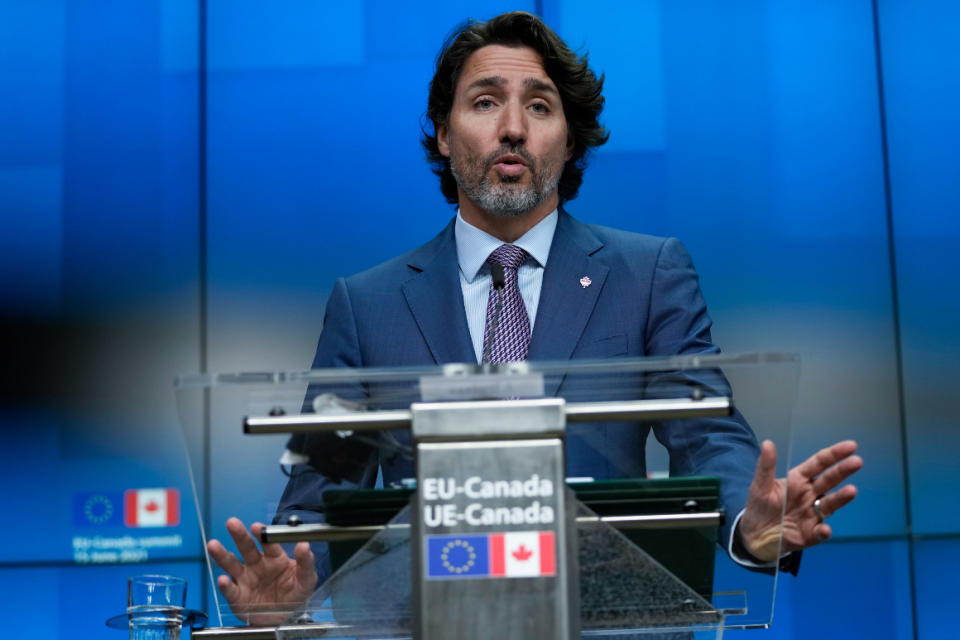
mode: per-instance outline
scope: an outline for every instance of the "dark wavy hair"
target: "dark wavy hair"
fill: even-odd
[[[565,164],[558,185],[558,196],[561,203],[575,198],[582,181],[588,151],[605,143],[609,137],[608,131],[598,122],[605,101],[602,95],[603,76],[597,77],[588,66],[586,55],[578,56],[539,18],[527,12],[509,12],[485,22],[468,20],[448,37],[436,61],[436,72],[431,82],[426,114],[433,126],[432,133],[424,126],[422,142],[433,171],[440,179],[442,193],[452,205],[458,202],[457,184],[451,170],[449,159],[440,154],[436,136],[437,127],[448,122],[461,72],[471,54],[487,45],[524,46],[531,48],[541,56],[545,71],[558,89],[573,146],[571,158]]]

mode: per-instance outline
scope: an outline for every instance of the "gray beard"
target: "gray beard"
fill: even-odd
[[[451,157],[450,167],[454,177],[462,192],[481,209],[491,215],[502,217],[517,217],[529,212],[539,206],[556,190],[562,170],[562,166],[554,171],[545,166],[537,171],[530,155],[521,150],[509,149],[495,152],[482,162],[471,156],[465,158],[465,166]],[[533,174],[531,182],[525,186],[520,185],[517,178],[503,177],[497,185],[489,179],[487,168],[494,159],[508,152],[517,153],[523,156]]]

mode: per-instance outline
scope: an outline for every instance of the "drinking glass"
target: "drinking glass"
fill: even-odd
[[[129,618],[130,640],[179,640],[186,597],[186,580],[174,576],[164,575],[142,575],[130,577],[128,583],[127,613]]]

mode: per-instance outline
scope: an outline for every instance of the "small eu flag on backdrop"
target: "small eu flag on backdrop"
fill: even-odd
[[[82,527],[124,527],[124,501],[122,492],[79,492],[74,494],[73,507],[73,521],[75,526]]]

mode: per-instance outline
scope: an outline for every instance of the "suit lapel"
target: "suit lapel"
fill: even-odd
[[[411,312],[436,363],[441,364],[456,362],[472,363],[476,360],[465,315],[463,297],[459,279],[459,267],[454,236],[453,222],[432,241],[414,252],[408,261],[408,266],[415,275],[402,285],[402,290]]]
[[[604,245],[587,227],[561,211],[544,275],[537,315],[532,336],[529,358],[536,361],[562,361],[570,359],[592,313],[609,270],[608,266],[595,255]],[[559,376],[548,382],[547,396],[554,395],[561,381]],[[581,278],[588,278],[590,283],[583,287]]]
[[[587,227],[561,211],[545,271],[529,355],[531,361],[562,361],[570,359],[593,311],[610,268],[596,254],[604,245]],[[403,294],[435,362],[439,364],[455,362],[474,363],[476,359],[465,316],[454,233],[453,222],[436,238],[413,253],[407,263],[413,276],[402,285]],[[547,395],[553,395],[560,383],[560,378],[548,383]],[[579,282],[584,276],[590,279],[589,285],[585,287]]]

